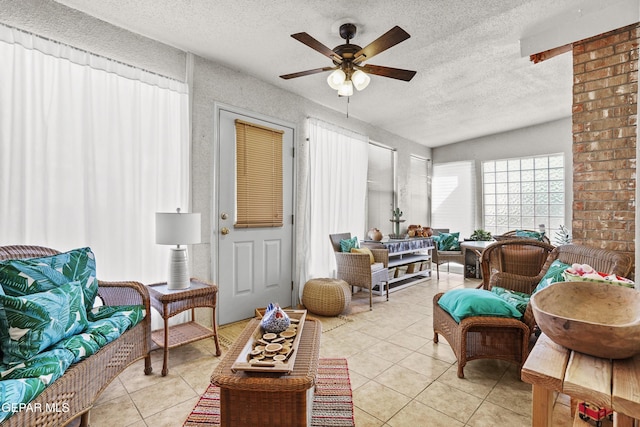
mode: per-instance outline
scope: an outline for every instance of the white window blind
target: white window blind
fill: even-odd
[[[448,228],[452,232],[460,232],[460,240],[469,237],[475,228],[475,167],[473,161],[464,161],[433,165],[432,198],[432,228]]]
[[[409,183],[410,197],[410,215],[408,219],[411,224],[417,224],[425,226],[430,225],[429,204],[428,162],[428,159],[410,155],[410,179]]]
[[[374,227],[379,229],[385,235],[393,232],[391,220],[394,201],[394,160],[395,152],[393,149],[369,143],[369,155],[367,179],[367,230]]]

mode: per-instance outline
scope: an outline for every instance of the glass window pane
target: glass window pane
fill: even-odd
[[[520,183],[509,183],[508,185],[508,189],[509,193],[514,194],[512,193],[520,194]]]
[[[484,186],[484,193],[487,194],[493,194],[496,192],[495,188],[495,184],[491,183],[485,183]]]
[[[521,181],[525,182],[526,181],[533,181],[534,179],[534,174],[533,170],[529,170],[525,171],[522,171],[521,174]]]
[[[518,192],[517,194],[512,193],[508,195],[509,205],[517,205],[519,206],[521,202],[521,196]]]
[[[484,182],[487,183],[494,183],[495,181],[495,174],[493,173],[485,173],[484,176]]]
[[[521,159],[521,169],[524,170],[533,169],[534,165],[533,158],[527,158],[525,159]]]
[[[543,170],[537,169],[535,171],[535,180],[537,181],[548,180],[549,178],[549,174],[547,169],[541,169]]]
[[[519,171],[520,169],[520,160],[518,159],[512,159],[508,161],[508,170],[511,171]]]
[[[510,217],[509,220],[509,227],[515,229],[519,228],[521,223],[521,219],[518,215],[517,217]]]
[[[495,204],[496,199],[494,194],[488,194],[484,196],[484,201],[485,205],[491,205]]]
[[[501,184],[496,184],[496,193],[499,194],[504,194],[508,192],[508,184],[504,183],[499,183]]]
[[[548,192],[549,188],[548,190],[549,185],[548,181],[539,181],[541,182],[536,181],[535,184],[535,191],[536,193],[541,192]]]
[[[487,215],[495,215],[496,211],[496,209],[495,205],[485,205],[484,210],[484,214]]]
[[[550,156],[549,159],[549,168],[559,168],[563,170],[564,170],[564,156]]]
[[[519,205],[511,205],[513,206],[509,206],[509,215],[512,216],[516,216],[520,217],[521,211],[521,206]]]
[[[522,204],[521,207],[522,215],[526,215],[533,216],[535,212],[533,204]]]
[[[550,169],[549,172],[549,179],[554,180],[563,180],[564,178],[564,169],[556,168],[554,169]]]
[[[508,180],[508,174],[505,172],[498,172],[495,174],[495,178],[496,182],[507,182]]]
[[[535,196],[536,201],[534,202],[537,204],[548,204],[549,200],[549,198],[548,193],[536,193]]]
[[[523,217],[522,220],[522,228],[525,229],[535,229],[535,222],[533,217]]]
[[[536,157],[534,160],[535,165],[535,169],[546,169],[549,167],[548,164],[548,157]]]
[[[507,169],[507,162],[505,161],[496,161],[495,164],[495,170],[499,172],[506,171]]]
[[[559,204],[563,205],[564,203],[564,193],[550,193],[550,203],[555,204]]]
[[[500,194],[496,196],[496,203],[499,205],[504,205],[508,204],[508,195],[506,194]]]
[[[491,161],[488,161],[483,163],[483,171],[486,172],[494,172],[495,170],[495,163]]]
[[[527,194],[522,194],[521,199],[523,204],[533,204],[535,200],[535,195],[532,193],[525,193]]]

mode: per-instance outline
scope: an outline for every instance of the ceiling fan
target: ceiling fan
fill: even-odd
[[[408,33],[397,25],[364,48],[349,42],[356,35],[356,26],[350,22],[340,25],[339,32],[340,36],[346,40],[346,44],[342,44],[330,49],[326,46],[305,32],[297,33],[290,36],[326,56],[333,61],[334,66],[318,68],[289,74],[281,75],[284,80],[334,70],[327,79],[329,86],[338,91],[340,96],[352,96],[354,87],[358,90],[362,90],[369,84],[370,78],[368,74],[372,74],[405,81],[410,81],[416,73],[415,71],[375,65],[363,63],[376,55],[396,45],[410,37]]]

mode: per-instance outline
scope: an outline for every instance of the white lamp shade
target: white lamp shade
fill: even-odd
[[[366,88],[370,82],[371,79],[369,75],[368,75],[364,72],[360,70],[356,70],[353,74],[351,78],[351,82],[352,81],[355,88],[360,91]]]
[[[349,80],[343,83],[338,90],[338,95],[343,96],[348,96],[346,97],[353,95],[353,86],[352,82]]]
[[[170,245],[191,244],[200,243],[201,239],[201,217],[200,213],[156,213],[156,244]]]
[[[344,82],[346,78],[346,74],[341,69],[337,69],[331,73],[327,78],[327,82],[330,87],[335,90],[338,90],[340,87]]]

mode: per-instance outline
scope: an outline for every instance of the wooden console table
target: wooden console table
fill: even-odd
[[[568,395],[578,400],[592,403],[601,407],[607,407],[614,410],[614,427],[633,427],[635,418],[640,418],[640,355],[632,358],[619,360],[603,359],[572,351],[551,341],[546,335],[542,334],[529,355],[521,371],[522,380],[533,385],[532,427],[552,427],[553,397],[554,391]]]
[[[220,387],[220,427],[230,426],[237,427],[246,426],[251,427],[260,425],[267,426],[310,426],[315,382],[318,365],[322,325],[319,321],[306,318],[298,347],[293,371],[289,374],[284,374],[240,371],[234,372],[230,369],[261,320],[252,319],[242,333],[215,369],[211,377],[211,383]]]

